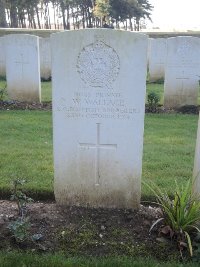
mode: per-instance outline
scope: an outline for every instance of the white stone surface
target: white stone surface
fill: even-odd
[[[200,197],[200,115],[199,117],[198,126],[197,134],[196,145],[195,154],[194,163],[193,176],[195,183],[194,181],[193,192],[197,197]]]
[[[39,39],[40,51],[40,70],[41,78],[42,78],[46,80],[50,79],[51,75],[51,55],[50,42],[50,38],[41,38]]]
[[[52,35],[51,39],[52,53],[53,104],[53,124],[55,183],[54,189],[56,200],[59,204],[97,207],[138,208],[140,202],[143,138],[146,81],[147,47],[147,37],[142,34],[106,29],[88,29],[84,30],[68,31]]]
[[[150,38],[149,43],[149,81],[153,82],[158,80],[160,79],[164,79],[165,71],[166,52],[167,51],[166,46],[166,39],[164,38],[154,38],[156,39]]]
[[[164,95],[164,106],[167,108],[175,108],[186,105],[197,105],[198,91],[199,86],[200,62],[200,38],[194,37],[174,37],[168,39],[167,44],[167,54],[165,72]]]
[[[151,50],[150,52],[151,46],[151,42],[152,38],[148,38],[148,42],[147,55],[147,68],[149,72],[149,64],[150,54]]]
[[[39,52],[39,37],[31,35],[25,34],[16,34],[14,35],[9,35],[5,36],[6,58],[6,70],[7,88],[8,94],[10,99],[21,101],[34,102],[41,102],[41,88],[40,75]]]
[[[0,37],[0,76],[5,76],[6,74],[6,65],[5,50],[4,41],[4,37]]]

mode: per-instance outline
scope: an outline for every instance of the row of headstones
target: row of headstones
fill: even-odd
[[[68,31],[55,34],[51,37],[52,57],[53,99],[53,134],[55,183],[54,190],[56,199],[59,204],[112,208],[138,208],[140,203],[143,141],[145,105],[148,39],[146,35],[107,29],[88,29],[86,30]],[[6,37],[7,83],[11,83],[11,72],[13,78],[26,77],[25,87],[31,88],[35,85],[30,82],[29,78],[35,76],[35,81],[39,82],[39,58],[38,54],[39,40],[36,36],[10,36]],[[199,142],[197,141],[196,157],[194,175],[198,174],[200,167]],[[185,57],[185,52],[179,48],[177,53],[181,53],[184,62],[194,69],[193,63],[198,61],[193,57],[186,62]],[[200,191],[200,181],[199,176],[194,190]],[[172,58],[171,68],[174,68],[174,62]],[[13,88],[19,85],[13,82]],[[19,90],[24,85],[20,84]]]
[[[8,35],[4,37],[0,37],[0,76],[6,76],[7,84],[7,89],[9,98],[13,100],[25,101],[32,102],[36,101],[37,102],[41,102],[41,78],[48,81],[51,77],[51,57],[50,42],[50,38],[40,38],[36,36],[24,34],[16,34],[14,35]]]
[[[155,81],[165,77],[164,90],[164,106],[167,108],[172,108],[187,105],[197,105],[199,83],[200,51],[200,38],[194,37],[177,37],[166,39],[162,38],[154,39],[149,39],[148,44],[148,53],[149,81]],[[10,35],[0,38],[0,75],[4,76],[6,72],[8,94],[11,99],[25,101],[41,101],[40,92],[41,88],[40,81],[40,77],[48,80],[51,76],[51,63],[50,40],[49,38],[41,38],[30,35],[18,34],[16,35]]]
[[[69,31],[53,35],[51,39],[52,51],[53,105],[53,125],[54,167],[55,183],[54,189],[56,200],[59,204],[111,208],[138,208],[140,203],[144,123],[145,106],[147,54],[148,38],[143,34],[101,29],[86,29],[88,30]],[[198,174],[200,167],[200,148],[197,141],[197,152],[194,174]],[[200,180],[198,176],[195,192],[200,193]]]
[[[97,207],[138,208],[140,201],[144,121],[146,82],[146,75],[148,38],[144,35],[134,33],[101,29],[90,29],[77,31],[68,31],[53,35],[51,40],[52,52],[53,104],[53,119],[55,182],[55,197],[59,204]],[[20,91],[23,96],[26,88],[33,89],[37,81],[39,85],[39,55],[38,51],[39,39],[34,36],[10,36],[6,37],[6,53],[7,83]],[[167,67],[171,73],[171,80],[184,77],[178,77],[176,70],[180,68],[180,73],[189,69],[193,76],[198,69],[199,63],[198,55],[195,51],[195,46],[191,46],[189,39],[185,39],[183,46],[175,45],[168,50],[168,56],[172,55],[168,61]],[[194,175],[199,175],[200,164],[200,136],[197,139]],[[195,192],[200,193],[200,181],[199,176],[195,188]],[[178,43],[180,38],[171,40]],[[195,38],[197,47],[199,41]],[[198,135],[200,135],[200,129],[199,125]],[[30,94],[31,90],[25,93]]]
[[[200,75],[200,38],[196,37],[181,37],[169,38],[167,39],[163,38],[153,39],[149,38],[148,53],[149,82],[154,82],[160,79],[164,79],[164,107],[169,108],[174,108],[186,105],[197,105],[198,101],[198,95]]]
[[[50,42],[50,38],[39,38],[39,49],[40,69],[40,77],[45,80],[49,80],[51,77],[51,59]],[[6,76],[6,48],[5,50],[6,42],[5,37],[0,37],[0,76]],[[24,38],[24,42],[23,46],[26,46],[26,42],[27,38]],[[15,35],[16,41],[18,42],[17,40],[20,35],[19,36]],[[27,35],[22,35],[25,36]]]

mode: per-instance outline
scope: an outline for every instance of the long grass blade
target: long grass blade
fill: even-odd
[[[149,234],[155,226],[160,222],[163,220],[164,220],[164,218],[160,218],[156,220],[152,225],[149,231]]]
[[[188,233],[186,231],[184,232],[186,237],[189,250],[191,258],[193,255],[193,250],[192,246],[191,239]]]

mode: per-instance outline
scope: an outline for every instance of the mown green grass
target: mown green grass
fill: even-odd
[[[52,184],[53,180],[53,166],[52,137],[52,129],[51,112],[29,111],[0,111],[0,181],[1,179],[0,190],[1,194],[4,196],[10,187],[10,183],[15,177],[28,179],[27,189],[31,190],[33,195],[37,192],[38,195],[46,195],[53,194],[53,188]]]
[[[0,266],[3,267],[12,267],[10,266],[17,267],[145,267],[176,267],[195,267],[200,266],[196,263],[191,262],[187,263],[167,262],[158,262],[151,258],[141,258],[137,259],[133,258],[86,258],[68,258],[61,254],[53,254],[55,255],[50,254],[40,255],[31,253],[27,253],[7,252],[6,253],[0,252]]]
[[[47,82],[42,82],[41,85],[41,96],[42,102],[48,102],[52,100],[52,85],[51,81],[45,81]]]
[[[41,98],[42,102],[48,102],[52,100],[52,88],[51,81],[46,81],[41,83]],[[5,77],[0,77],[0,90],[6,88],[6,81]],[[4,95],[3,100],[9,100],[9,99],[7,95]]]
[[[198,115],[169,114],[146,114],[145,119],[144,149],[143,158],[143,180],[155,182],[160,188],[165,189],[171,194],[174,192],[174,183],[175,179],[179,183],[184,185],[188,178],[192,177],[193,165],[195,149]],[[143,188],[142,193],[144,199],[151,197],[151,193],[147,191],[147,189]]]
[[[159,95],[160,99],[159,104],[162,105],[163,105],[164,99],[164,83],[147,83],[146,91],[146,95],[148,95],[148,93],[153,92],[154,92]],[[200,88],[199,86],[198,99],[198,105],[200,105]],[[146,104],[147,102],[147,96],[146,98]]]
[[[34,194],[42,196],[46,195],[53,196],[53,186],[52,139],[51,112],[31,111],[2,111],[0,115],[0,142],[1,146],[0,175],[1,182],[0,191],[2,195],[7,194],[10,186],[10,182],[15,176],[26,178],[29,182],[26,187]],[[146,114],[145,119],[145,132],[144,145],[143,168],[143,177],[144,181],[153,180],[161,187],[166,188],[169,193],[173,193],[173,185],[174,179],[180,180],[183,184],[192,174],[194,152],[197,123],[197,116],[193,115],[163,114],[156,115]],[[154,91],[160,96],[160,103],[163,103],[163,93],[164,87],[163,83],[158,84],[152,83],[147,83],[147,93]],[[51,82],[42,82],[42,102],[51,101]],[[142,190],[142,196],[145,200],[152,195],[144,187]],[[0,88],[4,87],[6,83],[5,79],[0,79]]]
[[[53,197],[53,160],[52,137],[52,117],[50,111],[0,111],[0,195],[4,196],[9,194],[10,182],[16,177],[25,178],[29,181],[26,187],[35,198]],[[193,163],[195,146],[198,116],[194,115],[170,114],[146,114],[145,119],[144,149],[143,160],[143,180],[148,181],[153,181],[161,187],[166,189],[169,193],[173,193],[173,184],[175,178],[180,184],[185,184],[186,180],[192,176]],[[142,198],[147,199],[152,197],[151,193],[144,187],[142,189]]]
[[[6,85],[6,81],[5,77],[0,76],[0,88],[4,88]]]

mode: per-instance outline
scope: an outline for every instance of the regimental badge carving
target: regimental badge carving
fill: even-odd
[[[112,84],[116,79],[119,73],[120,67],[120,61],[118,56],[115,50],[111,47],[107,45],[101,40],[97,40],[96,42],[85,47],[80,53],[78,57],[77,66],[78,71],[80,74],[81,78],[84,82],[92,87],[112,87]]]

